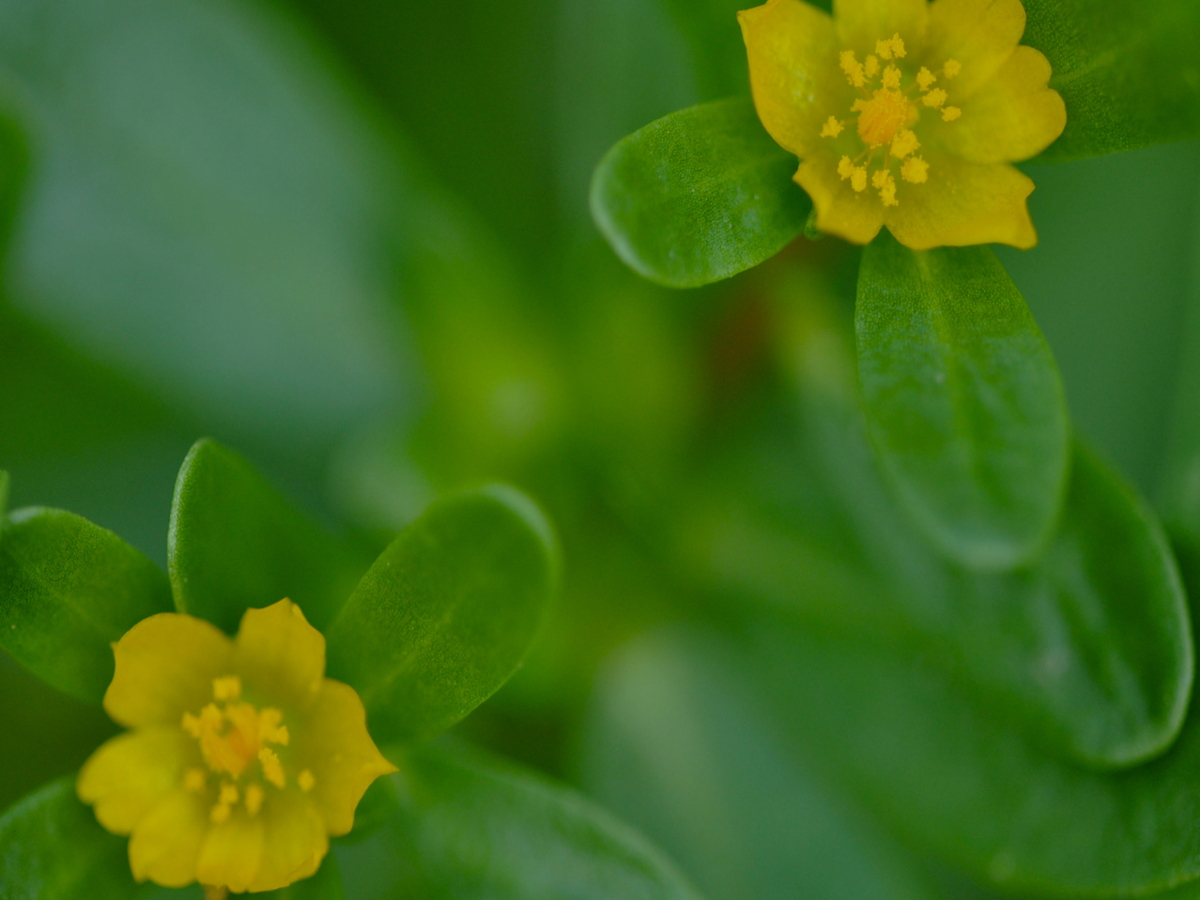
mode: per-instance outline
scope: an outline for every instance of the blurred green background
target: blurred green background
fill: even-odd
[[[668,292],[643,282],[617,262],[589,222],[586,191],[592,167],[613,141],[670,110],[737,91],[745,83],[732,4],[659,0],[464,0],[456,4],[299,0],[295,2],[0,1],[0,101],[5,239],[0,316],[0,467],[12,473],[12,504],[65,507],[115,531],[162,564],[174,474],[193,439],[208,434],[244,452],[325,522],[376,546],[442,491],[488,479],[510,480],[540,500],[560,527],[566,563],[563,597],[525,670],[458,730],[468,736],[596,792],[668,846],[711,896],[769,895],[807,863],[786,848],[806,845],[816,867],[825,853],[805,828],[840,848],[884,839],[789,767],[725,662],[688,674],[709,651],[691,627],[723,628],[727,612],[711,602],[678,547],[681,513],[698,482],[721,477],[712,462],[773,409],[790,378],[785,341],[824,308],[843,318],[853,299],[853,251],[835,241],[800,242],[764,268],[699,292]],[[1040,247],[999,253],[1057,353],[1076,424],[1148,495],[1159,489],[1184,338],[1200,295],[1200,147],[1186,143],[1056,166],[1029,165]],[[0,658],[0,807],[79,763],[113,726]],[[661,746],[663,758],[621,762],[621,729],[674,716],[695,741]],[[694,851],[738,830],[745,837],[725,861]],[[918,878],[900,858],[885,863],[892,884]],[[867,877],[844,896],[893,896]],[[664,624],[667,651],[650,653],[644,633]],[[830,820],[852,837],[827,838]]]

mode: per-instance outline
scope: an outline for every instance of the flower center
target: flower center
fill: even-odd
[[[890,144],[903,126],[907,124],[910,117],[910,103],[900,91],[881,89],[874,92],[872,99],[862,104],[858,120],[858,133],[863,142],[872,147]]]
[[[184,730],[196,740],[209,771],[197,768],[187,770],[184,781],[185,788],[198,793],[207,790],[209,773],[216,774],[220,781],[211,815],[212,822],[219,823],[227,821],[234,806],[242,799],[250,816],[257,815],[266,797],[264,787],[254,775],[253,767],[256,762],[262,779],[279,789],[286,787],[287,779],[279,755],[271,745],[287,747],[291,738],[281,711],[272,707],[259,708],[241,700],[242,685],[238,676],[230,675],[213,679],[213,701],[204,706],[197,714],[185,713],[181,723]],[[297,782],[303,791],[311,790],[314,780],[311,772],[305,768],[297,777]],[[240,784],[244,774],[247,783]]]
[[[912,128],[920,120],[920,107],[941,111],[943,121],[952,122],[962,116],[959,108],[947,105],[947,90],[934,86],[939,77],[924,66],[905,85],[905,73],[893,62],[908,56],[904,42],[899,34],[876,42],[876,52],[860,62],[852,50],[840,53],[840,67],[860,95],[849,111],[857,114],[858,153],[853,157],[848,153],[840,157],[838,172],[842,179],[850,181],[853,190],[860,193],[866,190],[869,182],[878,192],[884,206],[898,206],[896,178],[892,175],[892,162],[898,161],[901,179],[912,184],[923,184],[928,180],[929,164],[915,152],[922,146]],[[819,135],[844,144],[854,138],[840,138],[847,123],[831,114]],[[956,60],[947,60],[940,70],[947,82],[959,74],[961,66]]]

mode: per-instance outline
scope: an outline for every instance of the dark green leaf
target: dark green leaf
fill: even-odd
[[[38,508],[17,511],[0,533],[0,646],[50,685],[89,703],[99,703],[115,671],[111,645],[142,618],[171,609],[170,586],[161,571],[145,556],[112,533],[68,512]]]
[[[600,678],[583,746],[583,778],[589,793],[664,847],[712,900],[773,900],[789,897],[829,900],[912,900],[929,896],[914,865],[888,836],[787,752],[772,720],[734,656],[716,635],[674,628],[637,639],[609,660]]]
[[[1022,42],[1043,51],[1054,68],[1050,86],[1061,93],[1068,109],[1065,133],[1038,159],[1057,161],[1101,155],[1164,142],[1200,139],[1200,59],[1195,50],[1200,44],[1200,6],[1192,0],[1026,0],[1027,28]]]
[[[974,567],[1009,568],[1034,556],[1050,536],[1061,504],[1068,469],[1069,427],[1063,388],[1051,352],[1021,296],[989,248],[944,249],[914,254],[885,234],[865,250],[860,273],[856,319],[860,379],[870,432],[884,471],[895,486],[897,497],[924,533],[948,555]]]
[[[355,686],[368,710],[373,737],[382,744],[431,736],[448,728],[481,703],[506,681],[524,656],[543,617],[556,581],[556,551],[548,523],[532,501],[509,487],[492,486],[439,501],[399,535],[365,575],[327,631],[329,675]]]
[[[8,520],[8,508],[10,485],[10,477],[7,471],[0,470],[0,528],[4,527]]]
[[[177,611],[207,619],[228,632],[234,633],[246,608],[262,608],[286,597],[298,604],[314,627],[322,630],[348,596],[364,567],[352,552],[313,523],[267,481],[249,462],[216,442],[205,439],[196,444],[185,459],[176,484],[168,535],[168,565]]]
[[[913,656],[791,628],[781,621],[763,621],[744,663],[763,667],[764,686],[775,695],[795,743],[867,801],[897,830],[1001,889],[1022,895],[1087,896],[1127,896],[1160,890],[1200,875],[1200,834],[1194,825],[1200,815],[1200,721],[1194,709],[1178,740],[1160,759],[1121,773],[1091,773],[1037,747],[1028,736],[968,697],[961,681]]]
[[[402,760],[401,774],[392,777],[402,798],[402,808],[385,828],[367,841],[337,848],[349,896],[362,900],[402,897],[426,900],[451,897],[466,900],[694,900],[696,895],[671,864],[641,837],[578,794],[471,750],[424,747]]]
[[[695,287],[730,277],[769,259],[802,232],[811,205],[806,194],[791,180],[798,160],[778,146],[763,129],[750,100],[735,99],[691,107],[655,121],[617,143],[599,164],[592,181],[591,204],[594,220],[619,256],[638,273],[663,285],[680,288]]]
[[[13,900],[128,900],[139,891],[131,876],[126,847],[128,839],[108,833],[97,822],[91,810],[76,798],[72,776],[53,781],[11,807],[0,819],[0,897]]]

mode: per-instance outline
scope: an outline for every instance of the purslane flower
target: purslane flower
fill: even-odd
[[[210,894],[278,889],[315,873],[329,847],[329,837],[350,832],[359,799],[377,777],[397,771],[380,753],[367,731],[364,705],[350,686],[325,678],[325,638],[305,620],[300,608],[286,599],[263,609],[248,609],[234,641],[205,620],[168,612],[141,621],[113,645],[117,669],[104,697],[104,708],[115,721],[131,729],[102,745],[81,768],[76,790],[108,831],[130,836],[129,857],[134,878],[176,888],[199,880]]]
[[[738,14],[748,53],[752,92],[761,123],[780,145],[803,160],[794,178],[813,199],[818,230],[861,244],[869,243],[885,225],[900,243],[917,250],[995,242],[1028,249],[1038,241],[1026,204],[1034,183],[1010,164],[1038,155],[1062,133],[1067,117],[1061,95],[1048,87],[1052,67],[1039,51],[1019,43],[1025,29],[1025,8],[1016,0],[835,0],[833,17],[801,0],[770,0],[764,5]]]

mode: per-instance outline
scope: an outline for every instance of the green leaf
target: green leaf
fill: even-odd
[[[1162,752],[1175,738],[1194,676],[1189,617],[1172,554],[1153,515],[1118,474],[1077,443],[1064,515],[1046,551],[1034,564],[1005,573],[981,573],[950,563],[915,533],[883,482],[862,423],[842,330],[790,291],[785,296],[803,323],[785,354],[800,376],[798,404],[774,404],[716,454],[718,463],[697,473],[678,521],[684,567],[743,610],[751,602],[782,611],[814,627],[916,653],[950,673],[977,701],[1026,730],[1043,748],[1095,769],[1124,767]],[[787,334],[788,308],[775,314]]]
[[[762,686],[775,698],[777,713],[787,725],[795,748],[848,786],[903,835],[1006,892],[1021,895],[1086,896],[1129,896],[1161,890],[1200,875],[1200,845],[1195,824],[1200,813],[1200,723],[1194,708],[1179,738],[1160,759],[1120,773],[1091,773],[1044,749],[1027,733],[970,696],[961,680],[915,655],[794,628],[782,620],[763,618],[742,662],[752,669],[759,666]]]
[[[6,525],[8,520],[8,508],[10,488],[10,477],[8,471],[0,470],[0,530]]]
[[[74,514],[56,510],[37,508],[16,511],[0,533],[0,646],[47,683],[88,703],[100,703],[115,670],[111,645],[142,618],[171,609],[170,585],[162,573],[147,557],[112,533]]]
[[[864,250],[859,281],[856,323],[860,380],[871,437],[899,500],[928,538],[951,557],[974,567],[1008,568],[1031,558],[1043,547],[1052,530],[1061,505],[1068,469],[1069,423],[1063,390],[1054,359],[1023,299],[989,248],[943,249],[915,254],[885,235]]]
[[[539,626],[557,580],[557,553],[550,527],[537,507],[524,495],[504,486],[492,486],[439,501],[405,529],[378,558],[327,630],[329,676],[347,682],[358,691],[368,711],[373,735],[380,744],[414,740],[441,732],[468,714],[506,681],[523,658]]]
[[[734,99],[694,106],[657,120],[617,143],[599,164],[592,181],[591,208],[596,223],[620,258],[645,278],[673,288],[695,287],[728,278],[771,258],[802,232],[811,205],[805,193],[791,180],[798,160],[775,144],[762,127],[750,100]]]
[[[391,823],[366,842],[336,847],[349,894],[358,900],[382,900],[394,897],[449,897],[470,900],[697,900],[697,895],[662,855],[638,835],[582,796],[475,751],[435,746],[423,747],[406,756],[399,775],[394,776],[403,805]]]
[[[1194,49],[1200,44],[1200,6],[1191,0],[1026,0],[1027,26],[1022,42],[1043,51],[1054,69],[1050,85],[1062,95],[1068,111],[1065,132],[1039,159],[1051,162],[1108,154],[1164,142],[1200,139],[1200,61]]]
[[[0,897],[24,900],[128,900],[139,892],[130,872],[126,846],[129,839],[108,833],[97,822],[90,808],[80,802],[75,795],[73,776],[51,782],[11,807],[0,819]]]
[[[6,267],[8,297],[16,307],[119,371],[144,379],[183,408],[295,453],[329,445],[349,425],[395,407],[405,387],[392,301],[391,238],[405,207],[398,190],[404,164],[355,95],[299,24],[271,5],[189,0],[148,8],[138,0],[48,0],[35,7],[14,2],[0,5],[0,73],[7,103],[30,135],[31,172]]]
[[[349,594],[364,567],[348,548],[325,532],[302,513],[241,456],[207,438],[194,445],[183,463],[176,483],[168,536],[168,568],[177,611],[207,619],[229,633],[235,632],[247,607],[262,608],[287,597],[299,605],[314,628],[323,629]]]
[[[785,897],[855,900],[915,900],[929,895],[915,866],[891,837],[788,753],[766,708],[724,641],[713,634],[673,627],[637,639],[609,659],[599,679],[582,749],[583,782],[589,793],[665,848],[712,900],[774,900]]]

